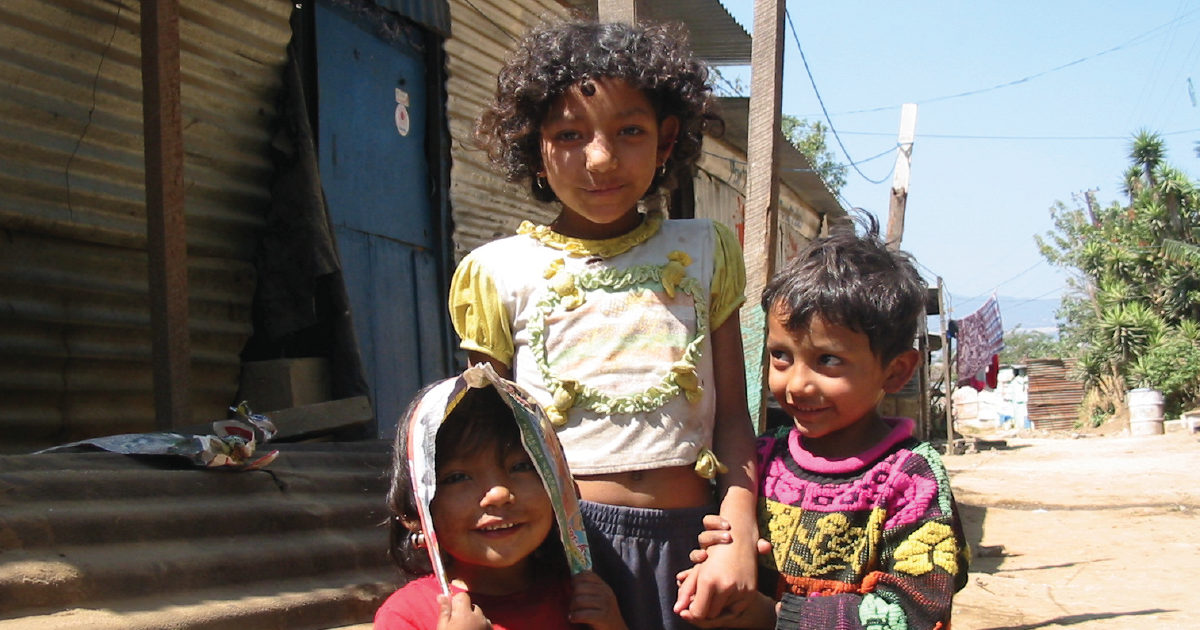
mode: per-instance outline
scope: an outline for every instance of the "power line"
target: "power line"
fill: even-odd
[[[1028,272],[1047,262],[1044,258],[1033,265],[996,285],[992,288],[976,296],[965,299],[959,300],[952,306],[958,306],[964,303],[973,301],[994,292],[1002,286],[1014,280]],[[1055,288],[1055,291],[1060,290]]]
[[[846,149],[836,129],[833,124],[816,84],[798,37],[798,33],[793,24],[790,12],[785,9],[785,15],[809,79],[826,120],[832,133],[850,164],[861,177],[874,184],[881,184],[886,182],[888,175],[877,181],[865,175]]]
[[[1031,298],[1013,305],[1008,305],[1008,308],[1012,309],[1034,301],[1039,300],[1064,289],[1066,285],[1062,285],[1037,297]]]
[[[999,136],[977,135],[943,134],[921,134],[920,138],[986,140],[1055,141],[1100,141],[1129,140],[1130,136]],[[841,131],[845,135],[886,136],[895,135],[884,132],[847,131]],[[1168,136],[1200,132],[1200,128],[1160,133],[1159,136]]]
[[[1156,84],[1170,56],[1168,52],[1173,42],[1178,29],[1174,27],[1158,50],[1150,72],[1146,73],[1146,82],[1143,88],[1138,92],[1139,96],[1133,111],[1139,113],[1145,100],[1150,94],[1150,86]],[[1148,118],[1144,117],[1141,119],[1154,121],[1166,100],[1161,97],[1153,100],[1158,100],[1158,106],[1155,111],[1155,115]],[[1175,21],[1180,17],[1179,13],[1183,8],[1184,0],[1180,0],[1175,13],[1175,18],[1171,21]]]
[[[917,104],[925,104],[966,97],[1017,85],[1022,84],[1041,77],[1141,43],[1156,32],[1168,27],[1181,20],[1200,11],[1200,7],[1175,18],[1163,24],[1109,49],[1075,60],[1065,64],[1015,80],[985,88],[977,89],[954,94],[937,97],[917,102]],[[836,115],[844,115],[879,112],[895,109],[898,105],[839,112]]]
[[[740,87],[732,82],[720,72],[719,68],[713,67],[711,70],[711,74],[716,76],[725,86],[731,96],[744,96],[743,91]]]
[[[928,267],[924,265],[914,257],[912,257],[912,260],[915,265],[929,273],[933,278],[941,277],[941,273],[940,275]]]

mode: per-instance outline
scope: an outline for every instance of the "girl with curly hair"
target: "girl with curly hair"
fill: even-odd
[[[451,318],[472,363],[487,362],[532,394],[555,423],[579,491],[596,571],[615,589],[624,619],[636,630],[692,627],[674,612],[677,573],[686,568],[705,514],[715,510],[731,524],[734,543],[715,548],[687,586],[689,618],[711,621],[744,609],[755,590],[755,442],[748,414],[738,309],[744,300],[745,272],[738,238],[724,225],[707,220],[666,220],[655,202],[681,178],[691,177],[705,131],[720,127],[705,65],[691,55],[683,35],[672,27],[575,21],[536,28],[520,42],[499,74],[495,97],[476,122],[477,141],[509,181],[527,184],[535,200],[557,205],[559,215],[548,225],[521,224],[517,234],[479,247],[460,263],[451,285]]]

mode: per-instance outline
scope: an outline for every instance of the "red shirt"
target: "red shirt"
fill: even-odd
[[[574,630],[567,617],[571,591],[569,581],[540,584],[524,592],[498,596],[471,594],[472,604],[479,606],[492,623],[495,630]],[[376,613],[374,624],[375,630],[433,630],[437,627],[438,607],[436,596],[441,592],[433,574],[411,581],[389,597]],[[463,592],[451,585],[452,592]]]

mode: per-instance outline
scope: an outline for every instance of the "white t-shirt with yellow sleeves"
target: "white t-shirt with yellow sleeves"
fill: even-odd
[[[537,400],[555,423],[573,474],[602,474],[693,464],[711,449],[715,409],[715,397],[710,335],[744,302],[745,270],[738,238],[724,225],[707,220],[663,220],[660,213],[650,213],[638,228],[616,239],[589,241],[565,237],[542,226],[523,225],[520,234],[486,244],[470,253],[456,269],[450,292],[451,319],[465,350],[483,353],[511,366],[514,380]],[[721,369],[745,369],[740,360]]]

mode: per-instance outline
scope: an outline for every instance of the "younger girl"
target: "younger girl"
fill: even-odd
[[[415,578],[391,596],[376,613],[375,630],[525,629],[569,630],[573,623],[589,625],[596,630],[626,630],[610,588],[589,570],[568,579],[568,561],[557,533],[556,514],[547,487],[569,494],[570,480],[564,485],[543,478],[525,446],[514,413],[496,388],[512,385],[480,374],[488,368],[473,368],[458,378],[435,383],[418,393],[401,422],[396,440],[388,502],[392,512],[390,553],[404,573]],[[435,441],[432,471],[415,451],[426,452],[422,440]],[[520,393],[506,389],[509,402]],[[541,449],[540,461],[554,460]],[[573,505],[573,494],[558,505]],[[582,540],[572,551],[587,547]],[[432,500],[422,494],[433,489]]]
[[[531,393],[555,422],[578,487],[596,571],[614,588],[625,619],[640,630],[688,627],[672,610],[676,594],[675,574],[686,567],[706,510],[717,508],[734,529],[733,544],[714,549],[700,569],[690,611],[696,620],[747,604],[755,586],[754,439],[747,411],[738,308],[744,300],[745,273],[737,238],[723,225],[706,220],[666,221],[658,209],[645,210],[680,178],[691,178],[706,121],[718,122],[704,64],[690,56],[683,39],[666,27],[574,22],[537,28],[520,43],[499,74],[496,95],[477,123],[477,138],[509,181],[526,183],[537,200],[556,204],[558,215],[549,225],[522,224],[516,235],[481,246],[461,261],[451,285],[451,318],[472,363],[487,362]]]

